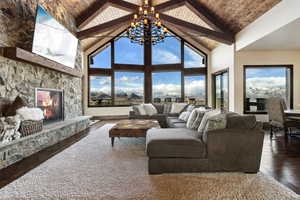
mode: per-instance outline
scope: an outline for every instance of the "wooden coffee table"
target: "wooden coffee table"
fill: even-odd
[[[148,130],[152,128],[160,128],[159,122],[155,120],[121,120],[114,126],[110,129],[109,134],[110,139],[111,137],[111,143],[113,147],[114,145],[114,141],[115,137],[146,137],[147,131]]]

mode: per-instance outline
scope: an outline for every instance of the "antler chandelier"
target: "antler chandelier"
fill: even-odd
[[[159,13],[155,13],[155,8],[149,5],[148,0],[144,0],[143,4],[139,9],[138,14],[134,14],[134,18],[130,26],[127,30],[127,36],[131,41],[133,43],[138,43],[142,45],[145,43],[150,44],[154,44],[154,45],[158,43],[163,42],[168,32],[168,30],[162,26],[160,19]]]

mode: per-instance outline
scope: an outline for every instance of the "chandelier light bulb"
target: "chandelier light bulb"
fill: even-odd
[[[141,7],[139,7],[139,11],[142,12],[143,10],[143,8]]]
[[[156,13],[155,17],[158,19],[159,19],[159,13]]]
[[[144,3],[146,5],[148,5],[148,0],[145,0]]]
[[[147,25],[148,24],[148,20],[146,19],[144,19],[144,24]]]
[[[154,12],[155,10],[155,8],[153,7],[151,7],[151,12]]]
[[[134,14],[134,19],[137,19],[138,17],[138,15],[136,14]]]

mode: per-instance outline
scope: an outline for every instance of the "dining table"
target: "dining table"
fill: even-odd
[[[289,110],[285,110],[284,112],[287,116],[296,117],[300,117],[300,110],[292,109],[287,109]]]

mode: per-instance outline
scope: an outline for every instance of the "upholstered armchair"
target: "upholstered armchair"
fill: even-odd
[[[286,137],[291,134],[291,128],[300,128],[300,119],[290,118],[285,115],[284,110],[287,109],[284,99],[276,97],[272,97],[274,98],[269,98],[267,101],[267,109],[269,118],[270,128],[270,138],[273,138],[273,135],[276,129],[283,129]]]

